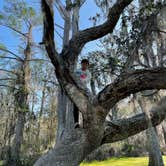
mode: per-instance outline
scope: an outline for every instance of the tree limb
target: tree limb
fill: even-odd
[[[123,75],[113,83],[108,85],[100,92],[99,93],[97,97],[98,103],[108,111],[119,101],[124,98],[134,93],[145,90],[160,89],[166,89],[166,76],[165,78],[166,72],[166,68],[154,68],[150,69],[143,69],[139,70],[131,71]],[[106,114],[108,113],[107,111]]]
[[[0,73],[1,71],[3,72],[12,73],[10,74],[18,75],[17,72],[8,70],[6,69],[1,69],[0,67]]]
[[[110,143],[122,140],[134,135],[148,128],[148,123],[146,119],[145,113],[142,113],[126,119],[123,119],[115,120],[112,122],[108,122],[102,143]],[[164,97],[158,104],[157,106],[152,108],[150,112],[151,117],[150,121],[151,119],[153,126],[155,126],[161,123],[166,117],[166,97]],[[116,128],[115,126],[116,124]]]
[[[13,89],[19,90],[20,89],[13,87],[15,86],[10,86],[5,84],[4,86],[4,84],[0,84],[0,87],[7,87]]]
[[[5,56],[1,56],[0,54],[0,58],[7,59],[8,59],[14,60],[21,61],[17,58]]]
[[[112,32],[118,21],[122,12],[123,12],[124,8],[128,6],[132,1],[133,0],[118,0],[114,5],[113,7],[109,9],[109,12],[107,20],[102,24],[98,26],[89,28],[82,31],[80,31],[75,35],[72,38],[69,43],[69,45],[64,47],[62,51],[63,56],[66,62],[67,60],[68,62],[69,63],[75,61],[75,60],[79,54],[83,47],[87,42],[95,40],[104,36],[108,34],[108,33],[112,33]]]
[[[13,78],[0,78],[0,81],[4,81],[11,80],[17,80]]]
[[[23,61],[23,59],[11,51],[4,48],[1,48],[0,46],[0,51],[2,51],[10,54],[16,57],[17,60]]]
[[[23,33],[15,28],[9,25],[1,24],[0,25],[8,28],[21,35],[25,37],[27,37],[25,33]]]
[[[163,33],[165,33],[166,35],[166,31],[162,30],[161,31],[158,27],[158,29],[153,29],[152,31]]]
[[[69,72],[69,69],[64,66],[64,63],[59,55],[56,51],[55,49],[54,36],[54,21],[53,15],[52,4],[49,4],[45,1],[47,0],[41,0],[42,4],[42,8],[44,25],[44,29],[43,40],[49,57],[51,61],[55,68],[55,72],[58,80],[63,89],[64,89],[73,102],[75,102],[79,107],[81,111],[85,110],[85,105],[86,107],[85,101],[87,104],[87,97],[84,92],[86,91],[81,91],[75,80],[73,78],[72,73]],[[85,100],[84,105],[76,99],[81,98],[84,102]]]
[[[114,28],[124,8],[129,5],[132,1],[133,0],[118,0],[116,4],[110,9],[109,15],[107,21],[103,24],[99,26],[87,29],[83,31],[77,33],[71,40],[67,50],[61,54],[65,56],[65,53],[71,53],[69,57],[73,58],[72,54],[77,52],[77,57],[79,53],[78,50],[82,51],[81,50],[82,46],[87,42],[101,37],[113,31]],[[58,54],[55,49],[54,36],[54,24],[53,9],[51,1],[50,3],[49,3],[44,0],[42,0],[42,10],[44,15],[43,20],[44,18],[44,38],[43,40],[45,44],[48,55],[50,58],[53,65],[55,66],[56,70],[56,76],[63,80],[64,74],[63,72],[67,72],[70,73],[69,71],[70,69],[68,65],[65,64],[69,63],[67,61],[67,57],[63,62],[62,60],[58,55]],[[66,83],[75,83],[75,82],[69,73]],[[70,61],[73,65],[74,60],[70,59]],[[66,70],[62,71],[63,69],[65,66]]]
[[[56,34],[63,40],[63,38],[61,34],[56,30],[55,29]]]
[[[38,61],[41,62],[41,61],[50,63],[50,60],[44,59],[40,59],[36,58],[38,59],[31,59],[26,61],[31,61],[29,62],[33,61],[37,61],[36,62]]]
[[[60,25],[56,23],[55,22],[55,26],[59,27],[60,29],[65,30],[63,29],[65,28]]]
[[[61,16],[64,20],[69,17],[67,10],[66,11],[65,7],[60,0],[55,0],[55,5],[57,9],[61,15]]]
[[[46,1],[47,0],[41,0],[43,16],[44,27],[43,38],[43,43],[44,43],[49,57],[52,63],[55,67],[56,67],[57,71],[60,66],[59,67],[59,62],[58,57],[59,55],[55,49],[54,36],[54,24],[53,11],[51,2],[49,5]]]

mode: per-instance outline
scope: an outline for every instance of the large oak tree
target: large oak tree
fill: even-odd
[[[166,68],[162,67],[151,68],[149,69],[132,70],[128,71],[128,70],[123,71],[115,81],[107,86],[95,96],[89,95],[86,92],[75,79],[73,69],[80,53],[85,44],[89,42],[100,38],[110,33],[112,33],[123,11],[133,0],[119,0],[109,9],[109,13],[107,19],[103,24],[80,31],[75,32],[71,39],[64,43],[63,51],[59,54],[55,48],[54,37],[54,21],[53,4],[51,0],[41,0],[43,14],[44,28],[43,42],[47,51],[49,57],[55,69],[55,73],[61,88],[71,101],[76,104],[83,117],[83,127],[79,128],[73,128],[69,130],[64,130],[62,139],[58,141],[55,147],[36,161],[35,166],[54,166],[52,165],[61,166],[76,166],[80,164],[88,154],[100,146],[105,143],[110,143],[121,140],[138,133],[148,128],[148,124],[144,113],[125,119],[114,120],[113,122],[107,123],[107,127],[105,127],[105,119],[111,108],[112,108],[121,100],[134,93],[145,90],[158,89],[166,89]],[[151,110],[151,121],[154,126],[159,124],[166,116],[166,99],[164,98],[156,107]]]

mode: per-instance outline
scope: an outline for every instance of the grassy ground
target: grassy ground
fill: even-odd
[[[146,157],[136,157],[138,158],[130,157],[128,158],[126,157],[122,158],[114,158],[104,161],[99,162],[95,161],[90,163],[83,163],[79,166],[148,166],[148,158]],[[166,156],[163,157],[164,161],[165,166],[166,164]],[[3,166],[3,162],[1,160],[0,162],[0,166]]]
[[[125,157],[126,158],[114,158],[104,161],[99,162],[95,161],[91,163],[83,163],[79,166],[148,166],[148,158],[146,157],[133,158],[129,158]],[[162,157],[164,158],[164,162],[166,166],[166,156]]]
[[[3,161],[0,161],[0,166],[4,165],[3,164]]]

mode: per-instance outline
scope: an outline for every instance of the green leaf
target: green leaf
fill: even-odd
[[[0,43],[0,49],[6,49],[6,46]]]
[[[31,17],[36,15],[35,10],[31,7],[29,7],[29,13]]]
[[[11,14],[8,18],[8,23],[12,26],[16,26],[17,25],[17,21],[15,17],[12,15]]]
[[[24,8],[22,10],[22,14],[24,17],[27,13],[27,10],[28,9]]]
[[[1,13],[0,15],[0,19],[3,19],[4,17]]]

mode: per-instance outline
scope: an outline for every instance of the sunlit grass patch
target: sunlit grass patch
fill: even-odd
[[[0,161],[0,166],[3,166],[3,161]]]
[[[90,163],[83,163],[79,166],[141,166],[139,165],[144,166],[148,166],[148,157],[128,157],[130,158],[125,157],[123,158],[112,158],[108,160],[99,162],[98,161],[94,161]],[[164,158],[164,162],[166,165],[166,156],[162,157]]]

